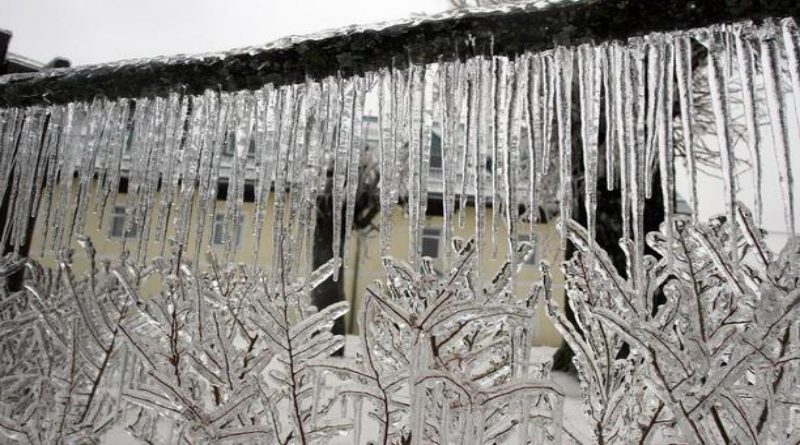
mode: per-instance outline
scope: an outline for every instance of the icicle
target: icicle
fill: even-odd
[[[314,237],[314,233],[310,226],[314,221],[313,216],[316,212],[316,200],[319,184],[319,158],[321,150],[320,144],[322,128],[320,115],[324,108],[324,102],[325,98],[322,94],[322,85],[307,78],[305,85],[305,97],[306,101],[304,123],[301,136],[303,141],[304,162],[298,166],[299,176],[293,181],[301,189],[296,191],[297,199],[292,201],[293,211],[297,216],[297,235],[296,252],[294,257],[295,269],[304,276],[312,272]]]
[[[55,222],[54,229],[56,229],[53,240],[53,250],[60,252],[69,241],[66,237],[69,237],[70,227],[66,216],[67,204],[72,201],[72,185],[74,175],[66,172],[74,172],[75,170],[77,148],[76,133],[80,134],[81,123],[83,119],[84,107],[82,104],[69,104],[67,111],[67,123],[63,135],[65,140],[63,150],[59,151],[63,154],[63,159],[59,160],[59,165],[61,165],[61,175],[67,180],[60,187],[59,202],[54,221]]]
[[[494,260],[497,256],[497,228],[504,206],[511,204],[503,201],[503,192],[505,172],[509,167],[505,157],[509,150],[508,141],[509,87],[509,60],[504,57],[493,57],[494,66],[492,79],[494,83],[493,93],[494,97],[492,128],[493,133],[491,159],[492,166],[491,193],[492,207],[491,230],[491,255]]]
[[[667,237],[672,240],[674,208],[674,183],[673,120],[673,90],[674,68],[673,46],[670,41],[665,41],[663,59],[666,64],[664,73],[661,77],[661,84],[659,88],[659,105],[657,116],[659,164],[666,229],[665,233]],[[667,264],[673,265],[673,243],[667,243]]]
[[[284,232],[287,237],[288,248],[284,253],[284,269],[290,279],[294,279],[298,274],[300,261],[305,258],[302,254],[304,237],[299,230],[299,225],[302,218],[300,206],[306,192],[305,172],[308,160],[308,150],[307,143],[309,92],[308,81],[304,84],[296,86],[295,106],[292,117],[291,133],[286,184],[288,203],[287,223]]]
[[[364,146],[363,139],[363,115],[365,92],[365,78],[357,78],[355,81],[355,91],[353,117],[353,124],[351,138],[347,179],[346,218],[344,232],[344,264],[348,264],[347,260],[350,254],[349,242],[351,233],[354,229],[355,206],[359,180],[359,168]]]
[[[594,245],[596,229],[595,217],[597,204],[597,174],[600,101],[600,95],[602,82],[599,52],[603,49],[596,49],[594,45],[586,44],[578,48],[579,82],[583,159],[585,174],[585,205],[590,244]],[[589,256],[590,265],[593,257]]]
[[[398,69],[393,69],[393,100],[392,143],[394,152],[395,166],[394,181],[392,189],[392,198],[394,203],[398,203],[402,195],[401,191],[403,172],[407,173],[406,170],[410,141],[406,139],[408,138],[409,113],[410,85],[411,79],[409,75],[411,72]]]
[[[380,198],[381,220],[380,230],[381,252],[382,257],[388,255],[391,246],[392,216],[392,205],[391,190],[393,182],[394,168],[394,148],[391,143],[392,106],[394,97],[391,93],[392,87],[392,81],[391,72],[387,70],[382,70],[379,75],[378,92],[378,101],[379,149],[381,173],[380,182]]]
[[[520,139],[522,120],[523,103],[527,95],[527,74],[528,68],[527,59],[518,59],[511,74],[511,82],[509,90],[510,96],[509,100],[508,135],[508,147],[505,153],[503,176],[504,180],[505,202],[504,206],[507,244],[507,253],[506,257],[511,266],[512,270],[516,270],[517,260],[517,234],[518,204],[517,195],[518,183],[517,174],[519,169],[520,155]],[[515,274],[511,274],[511,287],[513,290]]]
[[[793,222],[794,207],[792,197],[793,179],[790,160],[788,126],[783,92],[781,88],[780,73],[780,68],[778,64],[778,50],[775,40],[774,29],[767,29],[762,31],[760,38],[760,50],[765,86],[765,91],[776,160],[778,167],[783,198],[785,223],[788,230],[796,234]]]
[[[615,173],[616,157],[616,136],[617,128],[616,123],[614,98],[615,94],[612,88],[612,70],[613,48],[611,45],[605,44],[600,48],[600,69],[602,76],[602,87],[604,91],[604,111],[606,127],[605,128],[606,182],[606,188],[609,192],[614,190],[616,181]]]
[[[53,223],[51,219],[54,196],[57,192],[56,187],[56,182],[59,172],[58,160],[60,155],[63,150],[63,138],[64,122],[66,114],[66,109],[63,105],[52,108],[50,119],[50,128],[48,132],[52,146],[49,151],[48,155],[47,174],[44,184],[44,188],[42,197],[44,212],[40,218],[39,224],[43,227],[41,238],[40,256],[44,256],[48,244],[47,242]],[[2,138],[0,138],[0,143],[2,143]]]
[[[463,94],[464,87],[462,74],[464,70],[461,61],[455,61],[444,66],[440,71],[440,90],[439,98],[443,110],[441,146],[442,154],[443,186],[443,215],[445,258],[445,270],[449,270],[451,264],[453,232],[454,224],[453,217],[455,204],[456,170],[458,153],[466,151],[466,147],[459,147],[458,143],[461,132],[459,128],[462,107],[464,99]]]
[[[750,28],[740,24],[733,27],[733,36],[736,53],[736,60],[738,67],[739,77],[747,134],[747,142],[754,172],[753,178],[754,200],[754,210],[756,223],[760,225],[763,211],[762,196],[762,172],[760,132],[758,130],[754,80],[754,58],[752,44],[748,39],[742,38],[745,31],[750,32]]]
[[[421,234],[425,226],[428,198],[429,179],[432,137],[434,118],[441,122],[441,112],[437,109],[436,102],[434,95],[438,87],[441,95],[441,85],[436,85],[438,65],[427,65],[424,69],[422,82],[424,82],[422,91],[420,139],[421,143],[419,189],[420,190],[419,197],[420,204],[418,214],[419,221],[418,226],[420,231],[419,244],[421,250],[422,239]]]
[[[573,54],[571,49],[563,47],[558,47],[555,54],[555,68],[557,79],[557,90],[556,109],[558,128],[560,163],[560,183],[562,188],[560,200],[561,236],[561,254],[565,254],[567,243],[567,222],[571,217],[572,193],[572,138],[571,134],[572,84]]]
[[[92,198],[89,200],[94,202],[94,207],[93,212],[97,214],[102,196],[105,194],[105,184],[108,178],[109,159],[112,152],[112,140],[116,138],[115,134],[117,115],[119,111],[119,101],[110,101],[103,120],[102,130],[98,144],[99,149],[96,153],[94,171],[97,179],[92,188]]]
[[[675,56],[675,65],[678,82],[679,102],[681,113],[681,120],[684,146],[686,151],[687,167],[691,192],[692,220],[697,223],[698,213],[698,202],[696,157],[694,143],[693,115],[694,111],[692,81],[692,62],[691,39],[687,35],[679,34],[674,38]]]
[[[556,65],[555,61],[556,55],[555,51],[545,53],[541,56],[543,81],[543,97],[545,101],[542,108],[543,117],[542,126],[543,124],[542,132],[543,138],[542,153],[541,157],[542,175],[548,175],[550,166],[550,159],[553,134],[553,130],[554,110],[556,110],[556,98],[558,86],[557,79]]]
[[[295,119],[298,113],[298,89],[296,85],[281,87],[281,102],[280,119],[277,125],[276,144],[277,142],[276,173],[274,187],[274,198],[272,215],[273,231],[272,236],[273,240],[272,275],[274,280],[279,277],[279,268],[287,265],[280,253],[281,249],[277,248],[285,239],[285,224],[287,216],[285,210],[286,205],[287,189],[290,185],[290,172],[292,155],[291,151],[294,139]],[[341,182],[338,192],[334,191],[334,224],[336,232],[334,234],[334,256],[339,259],[341,244],[341,218],[343,203],[342,199],[345,195],[344,189],[347,167],[348,146],[344,147],[345,152],[340,161],[341,178],[338,178]],[[349,118],[352,119],[352,100]],[[350,119],[348,125],[348,135],[350,130]],[[338,273],[333,275],[338,279]]]
[[[342,223],[341,218],[343,207],[343,198],[345,194],[345,186],[350,152],[352,141],[352,125],[355,95],[355,80],[347,79],[342,91],[342,110],[338,136],[339,138],[334,162],[333,193],[333,246],[334,258],[340,258],[341,252],[341,245]],[[340,267],[333,274],[333,280],[338,280]]]
[[[173,209],[174,194],[179,185],[179,168],[181,164],[181,156],[185,154],[188,149],[183,147],[185,138],[184,129],[188,107],[188,97],[181,98],[178,93],[172,93],[168,100],[166,132],[164,146],[164,160],[166,164],[162,173],[161,198],[161,204],[159,210],[157,228],[157,241],[162,244],[161,257],[165,255],[167,233],[169,228],[169,222]]]
[[[476,258],[482,258],[486,218],[486,193],[485,186],[487,167],[487,155],[485,148],[492,148],[492,138],[491,127],[492,115],[491,111],[492,97],[492,85],[494,74],[490,67],[494,66],[491,61],[481,60],[477,75],[479,80],[478,103],[476,113],[476,141],[475,151],[476,155],[475,170],[475,203],[476,233]],[[475,266],[479,277],[481,272],[479,266]]]
[[[163,145],[157,137],[163,134],[165,108],[167,104],[165,98],[156,98],[152,110],[152,119],[148,119],[148,128],[143,141],[144,146],[141,152],[144,161],[139,166],[137,177],[135,192],[134,218],[130,224],[134,224],[139,230],[136,240],[136,258],[141,265],[146,261],[150,238],[149,234],[152,223],[151,213],[154,197],[158,187],[159,173],[156,163],[160,158]]]
[[[793,18],[786,18],[782,22],[784,45],[787,56],[793,93],[793,100],[795,107],[795,115],[798,127],[800,127],[800,43],[798,43],[798,26]],[[788,227],[793,237],[797,233],[795,225],[795,213],[796,205],[793,184],[793,176],[791,172],[791,160],[789,157],[790,150],[787,145],[786,156],[787,184],[790,218]]]
[[[226,255],[227,261],[232,261],[238,249],[239,230],[243,222],[242,208],[244,204],[244,194],[247,153],[249,149],[253,124],[253,97],[251,93],[239,92],[234,99],[234,111],[232,115],[234,119],[232,131],[234,136],[229,140],[234,143],[232,164],[229,169],[226,217],[225,228],[227,243]]]
[[[477,152],[477,133],[478,95],[480,78],[479,74],[480,60],[473,59],[467,63],[466,84],[467,101],[466,120],[466,128],[464,144],[464,149],[462,150],[460,196],[459,227],[464,227],[465,212],[470,181],[472,174],[473,155]],[[477,164],[477,156],[473,162]]]
[[[642,289],[644,284],[644,209],[645,187],[642,180],[645,174],[646,150],[646,129],[645,125],[646,105],[646,92],[644,58],[644,44],[641,38],[631,39],[630,60],[630,77],[625,78],[625,92],[629,99],[626,105],[626,121],[628,138],[629,184],[630,203],[631,207],[634,245],[632,267],[636,289]]]
[[[87,212],[89,198],[94,174],[95,162],[99,144],[99,137],[106,114],[106,100],[97,98],[93,100],[88,112],[87,121],[82,130],[81,138],[83,143],[79,149],[80,162],[78,191],[77,198],[73,208],[73,234],[83,234],[85,227],[85,216]]]
[[[32,107],[26,111],[25,120],[15,140],[15,146],[8,149],[17,151],[12,165],[14,174],[9,177],[11,184],[8,197],[9,214],[1,237],[3,246],[12,245],[14,252],[19,253],[20,249],[26,242],[31,209],[34,204],[30,191],[40,185],[34,183],[35,177],[34,172],[39,159],[45,122],[45,110],[40,107]]]
[[[419,258],[421,251],[421,234],[424,215],[420,215],[421,209],[421,195],[422,143],[422,114],[425,82],[423,72],[424,68],[411,64],[409,68],[409,82],[410,86],[408,139],[409,143],[408,154],[407,181],[409,205],[409,252],[410,264],[415,268],[419,268]]]
[[[717,29],[711,29],[703,37],[702,43],[709,49],[708,70],[708,78],[716,127],[717,139],[720,150],[727,219],[736,234],[735,223],[736,219],[735,212],[736,197],[735,172],[735,158],[728,126],[730,119],[730,109],[727,86],[729,81],[723,58],[724,47]],[[736,251],[738,240],[734,234],[731,238],[731,255]]]
[[[209,246],[213,240],[213,225],[215,216],[217,193],[220,174],[220,166],[225,144],[230,120],[228,115],[231,107],[231,96],[227,94],[217,94],[208,90],[207,95],[207,102],[208,112],[206,116],[207,126],[210,130],[205,133],[204,137],[203,158],[200,169],[200,193],[198,213],[198,220],[196,240],[197,244],[197,255],[202,250],[201,246],[205,243],[205,227],[211,223],[212,232],[208,239]]]
[[[539,211],[539,195],[538,191],[540,184],[540,169],[539,164],[540,148],[543,144],[542,135],[541,97],[540,93],[543,75],[542,64],[542,57],[534,56],[529,59],[528,97],[526,102],[527,108],[527,140],[528,170],[529,224],[529,230],[532,231],[534,223],[538,221]]]
[[[325,88],[326,84],[307,81],[307,93],[309,100],[308,110],[309,118],[307,144],[308,160],[303,185],[304,192],[303,207],[300,211],[301,215],[301,230],[303,230],[306,243],[306,276],[314,270],[314,243],[317,220],[317,198],[324,189],[327,178],[327,169],[324,161],[326,154],[323,144],[325,115],[329,101],[329,91]]]
[[[205,124],[208,118],[209,110],[210,93],[207,92],[204,96],[194,96],[191,101],[191,115],[189,119],[189,131],[186,144],[184,146],[180,169],[181,180],[179,194],[181,198],[176,221],[175,240],[180,247],[188,246],[188,234],[191,227],[195,202],[204,203],[204,197],[202,193],[195,195],[199,184],[202,189],[205,167],[204,166],[210,156],[208,145],[206,141],[209,130]],[[199,246],[202,241],[202,236],[199,236],[194,251],[194,264],[199,264]]]
[[[663,79],[663,53],[664,37],[661,33],[647,36],[646,41],[648,55],[647,60],[647,124],[646,122],[647,140],[644,150],[645,156],[645,170],[644,177],[645,195],[648,200],[652,197],[653,167],[655,160],[656,146],[658,137],[657,116],[661,104],[660,100],[662,91]]]
[[[97,169],[98,181],[94,188],[94,213],[100,216],[98,228],[103,228],[103,223],[102,216],[109,192],[110,173],[116,159],[117,152],[116,145],[120,138],[119,118],[123,104],[123,100],[117,100],[111,104],[100,145],[102,148],[98,154]]]
[[[631,136],[628,115],[632,98],[626,94],[628,91],[627,86],[630,78],[629,57],[627,50],[617,43],[611,45],[612,52],[611,67],[611,84],[614,96],[613,103],[613,111],[616,129],[618,156],[620,191],[620,209],[622,224],[622,243],[626,244],[630,237],[630,229],[629,218],[630,212],[628,182],[628,162],[627,148]]]
[[[202,133],[204,128],[206,108],[204,96],[184,96],[183,102],[180,113],[182,118],[174,130],[180,134],[181,140],[175,140],[180,147],[180,153],[176,156],[172,182],[172,194],[177,196],[177,202],[171,204],[170,214],[174,212],[175,235],[174,240],[181,252],[188,247],[188,236],[192,223],[192,214],[196,200],[195,191],[200,180],[199,167],[202,157]],[[167,245],[171,242],[167,238],[168,226],[162,234],[163,238],[162,252],[166,250]],[[197,264],[197,252],[195,252],[195,264]]]

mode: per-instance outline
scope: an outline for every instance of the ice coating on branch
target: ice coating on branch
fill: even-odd
[[[762,232],[755,227],[750,211],[739,204],[736,222],[748,238],[729,251],[728,238],[737,232],[724,216],[696,226],[687,217],[676,218],[674,232],[668,237],[664,231],[648,234],[648,245],[664,258],[671,243],[675,258],[671,264],[650,258],[645,263],[651,279],[662,284],[666,301],[651,312],[650,301],[661,286],[638,291],[631,279],[622,279],[605,253],[589,243],[586,231],[573,222],[569,233],[579,253],[566,264],[570,301],[577,324],[568,323],[562,310],[550,301],[549,314],[577,355],[575,361],[584,388],[587,407],[595,423],[595,438],[598,442],[623,433],[637,442],[660,442],[670,436],[672,442],[716,443],[723,439],[751,443],[779,443],[798,436],[797,428],[784,423],[788,408],[773,403],[781,390],[796,395],[797,387],[780,376],[785,372],[796,372],[795,366],[781,359],[797,342],[784,335],[797,309],[800,295],[792,285],[797,270],[777,269],[798,258],[793,242],[778,256],[765,247]],[[753,267],[734,261],[752,250],[758,265]],[[777,391],[767,395],[757,389],[759,384],[769,385]],[[616,352],[626,343],[632,351],[622,356]],[[594,268],[586,268],[588,255],[596,256]],[[781,368],[777,373],[766,371],[774,366]]]

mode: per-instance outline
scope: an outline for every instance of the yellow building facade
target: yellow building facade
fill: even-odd
[[[138,237],[144,228],[126,224],[127,194],[120,193],[115,203],[108,203],[102,225],[99,215],[91,210],[95,208],[94,193],[90,199],[84,232],[93,242],[98,260],[116,260],[124,250],[135,256],[138,246]],[[350,233],[349,251],[346,256],[342,275],[346,297],[356,309],[368,285],[385,277],[380,254],[380,235],[377,230]],[[231,260],[236,263],[269,267],[274,253],[272,235],[274,217],[272,213],[272,195],[267,203],[258,260],[254,256],[255,205],[251,201],[243,204],[241,221],[230,235],[238,239],[238,246]],[[533,284],[540,279],[538,262],[544,260],[555,266],[561,262],[558,237],[554,221],[543,224],[534,224],[532,233],[527,233],[528,225],[524,223],[520,229],[523,238],[536,240],[536,252],[529,262],[523,265],[516,281],[516,294],[521,298],[527,296]],[[217,200],[213,214],[209,211],[199,258],[199,271],[209,267],[207,252],[213,252],[219,261],[225,261],[228,248],[224,233],[225,227],[226,201]],[[487,231],[480,260],[481,277],[490,278],[500,269],[506,258],[505,226],[501,224],[497,231],[495,250],[490,232],[493,208],[487,208],[485,214]],[[390,255],[402,259],[407,258],[410,234],[405,208],[396,206],[393,212]],[[444,255],[443,222],[441,217],[429,216],[423,234],[423,254],[441,262]],[[44,217],[40,215],[31,248],[31,256],[48,266],[55,266],[55,254],[50,248],[52,236],[48,238],[47,245],[43,247],[44,233]],[[561,338],[547,318],[544,308],[540,307],[537,319],[535,342],[540,345],[558,346]],[[150,240],[143,244],[147,260],[170,253],[170,246],[154,240],[159,212],[153,208],[148,219],[150,226]],[[469,239],[475,236],[475,207],[466,206],[463,227],[455,223],[454,236]],[[75,249],[73,269],[77,275],[88,271],[87,256],[74,238],[71,245]],[[563,277],[554,266],[553,275],[553,289],[557,301],[563,301]],[[189,243],[187,259],[193,259],[197,238],[197,226],[189,228]],[[153,282],[142,285],[145,294],[158,292],[160,283]],[[175,237],[175,223],[170,220],[166,239]],[[68,202],[78,202],[74,190],[72,196],[57,197]],[[353,333],[358,327],[347,317],[347,325]],[[157,194],[153,201],[155,208],[161,200]],[[67,216],[75,209],[67,205]],[[375,225],[379,224],[381,216],[376,216]]]

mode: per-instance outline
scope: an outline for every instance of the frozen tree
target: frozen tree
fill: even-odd
[[[95,267],[95,253],[89,240],[83,240],[90,264],[90,271],[79,279],[73,276],[70,255],[63,256],[55,272],[28,261],[30,271],[25,290],[3,296],[2,351],[3,390],[0,402],[0,433],[16,442],[37,444],[98,439],[116,425],[125,425],[130,433],[150,443],[264,443],[320,443],[349,429],[350,423],[329,419],[334,393],[321,393],[322,385],[308,362],[328,355],[343,345],[343,339],[330,333],[334,321],[348,310],[345,302],[318,312],[310,303],[309,292],[333,272],[336,260],[313,272],[305,281],[288,281],[281,268],[277,278],[239,266],[220,267],[212,255],[210,271],[196,276],[188,263],[156,259],[145,268],[123,258],[119,265]],[[3,261],[3,278],[15,273],[22,263],[10,257]],[[162,290],[153,296],[142,293],[147,284],[159,284]]]
[[[485,288],[475,278],[475,244],[457,241],[453,268],[440,277],[429,261],[424,261],[420,272],[406,264],[390,258],[384,260],[387,279],[368,288],[360,315],[361,347],[356,366],[328,361],[317,364],[320,368],[352,378],[358,385],[346,384],[340,393],[354,400],[356,418],[370,419],[378,423],[378,443],[450,443],[455,440],[477,444],[526,442],[536,431],[558,443],[561,432],[561,390],[532,369],[529,356],[533,316],[542,287],[535,285],[528,300],[516,301],[510,288],[511,276],[517,272],[507,263]],[[523,259],[530,253],[532,246],[522,243],[520,255]],[[355,438],[357,442],[366,439],[359,430],[357,426]]]
[[[2,330],[2,400],[0,404],[0,432],[19,442],[37,444],[88,440],[99,437],[120,419],[121,387],[118,382],[125,379],[125,349],[120,328],[129,306],[125,295],[121,292],[107,265],[96,266],[93,247],[88,240],[83,240],[90,262],[90,274],[75,278],[71,268],[71,252],[64,253],[56,270],[50,270],[28,263],[30,279],[26,280],[25,289],[5,296],[1,299],[3,317]],[[15,276],[12,268],[4,268],[3,279]]]
[[[698,225],[679,217],[669,237],[664,230],[648,235],[648,244],[663,257],[647,257],[644,263],[646,277],[642,289],[629,279],[620,278],[601,249],[589,244],[584,230],[574,225],[570,234],[579,252],[566,265],[569,278],[568,287],[580,334],[569,324],[551,300],[548,310],[576,354],[575,359],[590,414],[596,423],[595,437],[600,443],[657,442],[668,439],[696,443],[794,443],[799,435],[794,423],[797,395],[798,310],[800,299],[798,290],[797,239],[791,240],[779,255],[768,250],[763,232],[756,227],[748,210],[739,204],[736,223],[720,217]],[[664,293],[665,303],[653,306],[655,293]],[[665,261],[669,249],[674,261]]]

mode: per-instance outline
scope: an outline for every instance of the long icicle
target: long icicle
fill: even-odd
[[[796,233],[793,215],[794,215],[793,190],[794,184],[789,145],[788,120],[786,111],[784,95],[781,87],[779,57],[776,40],[777,36],[773,24],[762,31],[760,38],[760,53],[761,57],[768,111],[777,165],[779,171],[786,228],[793,234]]]
[[[601,78],[601,69],[598,65],[599,61],[599,49],[589,43],[578,48],[579,83],[583,161],[585,173],[584,183],[586,223],[589,234],[590,244],[594,245],[596,230],[595,213],[596,215],[597,199],[598,149]],[[593,259],[590,255],[590,265]]]
[[[754,213],[756,223],[760,226],[763,214],[762,191],[762,181],[761,138],[758,126],[755,96],[754,75],[754,62],[752,42],[742,34],[751,32],[752,27],[739,24],[733,26],[732,32],[735,46],[742,102],[744,107],[744,116],[746,125],[748,150],[753,164]]]
[[[567,244],[567,222],[571,217],[572,195],[572,140],[571,129],[573,53],[570,48],[558,47],[555,52],[555,68],[557,81],[556,88],[556,111],[558,126],[558,142],[560,158],[560,181],[561,185],[560,212],[561,223],[560,228],[561,242],[561,254],[565,255]]]
[[[539,157],[542,144],[541,101],[541,88],[543,75],[541,57],[532,55],[529,59],[529,83],[527,93],[527,130],[528,168],[529,206],[528,210],[529,216],[529,231],[533,231],[533,225],[538,221],[539,211],[539,186],[540,176]]]
[[[788,61],[788,65],[793,93],[793,100],[795,107],[796,124],[800,127],[800,43],[797,42],[800,37],[800,31],[798,31],[798,26],[794,18],[787,18],[782,21],[783,39]],[[790,214],[789,230],[792,236],[796,235],[795,219],[796,217],[795,210],[797,205],[795,201],[795,192],[793,185],[791,169],[791,161],[789,154],[791,150],[787,146],[786,157],[787,168],[789,171],[787,188],[789,192],[787,198],[789,200]]]
[[[342,109],[338,134],[339,138],[334,163],[334,169],[332,197],[333,203],[333,252],[334,258],[340,258],[341,252],[342,218],[343,200],[349,162],[350,146],[353,142],[351,137],[355,95],[355,79],[347,79],[342,92]],[[334,280],[338,280],[341,267],[337,267],[333,275]]]
[[[735,211],[736,199],[735,166],[735,158],[728,124],[730,120],[730,109],[727,86],[729,81],[723,59],[725,49],[718,29],[707,30],[707,35],[702,36],[703,42],[709,50],[708,65],[708,78],[715,120],[715,124],[721,159],[726,210],[726,215],[734,234],[730,239],[731,256],[735,254],[738,241],[736,234],[736,215]]]
[[[659,166],[665,219],[665,233],[668,239],[672,239],[674,207],[674,170],[673,123],[673,91],[674,67],[673,46],[671,40],[665,40],[662,50],[663,54],[661,60],[663,73],[659,90],[659,105],[657,116]],[[673,264],[673,243],[667,243],[667,264]]]
[[[692,220],[696,223],[698,219],[698,198],[696,157],[694,143],[694,109],[692,79],[692,60],[691,41],[690,37],[684,34],[678,34],[674,39],[674,48],[675,64],[678,88],[679,104],[681,112],[681,121],[683,141],[687,163],[689,179]]]

